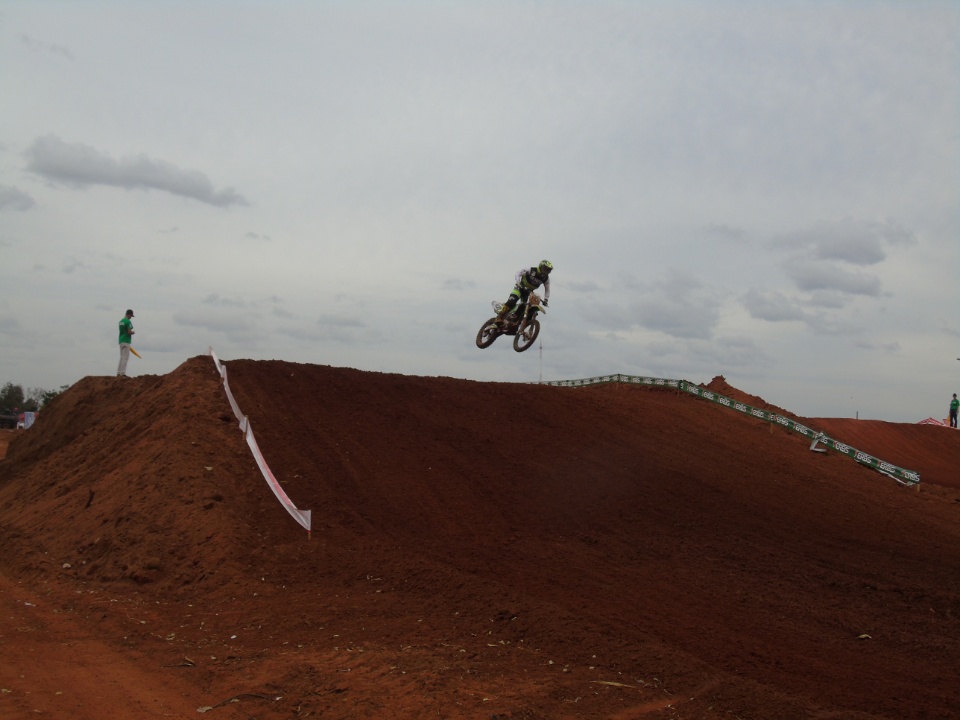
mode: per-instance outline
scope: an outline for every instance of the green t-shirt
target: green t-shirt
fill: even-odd
[[[956,413],[960,407],[960,402],[957,398],[953,398],[950,404],[950,408],[951,412]]]
[[[119,322],[119,343],[131,343],[132,341],[131,335],[132,325],[130,318],[124,317]]]

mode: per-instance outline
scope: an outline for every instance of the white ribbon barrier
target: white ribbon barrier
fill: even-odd
[[[581,387],[598,384],[621,383],[669,387],[715,403],[767,422],[777,424],[787,429],[812,439],[811,450],[816,450],[817,443],[821,443],[832,449],[905,485],[912,486],[919,484],[921,476],[917,472],[899,467],[870,455],[804,426],[787,417],[736,401],[685,380],[680,380],[615,374],[575,380],[546,382],[542,384],[566,387]]]
[[[311,510],[299,510],[285,492],[267,464],[256,441],[248,418],[241,411],[230,389],[227,378],[227,368],[220,361],[211,346],[207,352],[212,358],[219,374],[230,405],[240,425],[240,429],[244,434],[244,438],[262,474],[271,490],[290,515],[311,534]]]

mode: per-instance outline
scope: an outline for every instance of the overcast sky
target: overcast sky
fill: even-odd
[[[131,374],[164,374],[212,346],[222,359],[274,359],[416,375],[506,381],[573,379],[617,372],[705,382],[720,374],[735,386],[803,416],[854,416],[906,422],[946,417],[950,395],[960,391],[960,3],[945,1],[469,1],[97,1],[0,0],[0,381],[48,389],[117,371],[117,323],[128,306],[136,312]],[[518,355],[504,338],[482,351],[473,342],[494,301],[507,298],[516,271],[546,258],[553,262],[552,291],[539,346]]]

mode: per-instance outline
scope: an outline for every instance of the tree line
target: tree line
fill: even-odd
[[[69,388],[69,385],[63,385],[57,390],[46,390],[42,388],[30,388],[25,391],[22,386],[8,381],[0,390],[0,410],[6,413],[19,412],[35,412],[60,393]]]

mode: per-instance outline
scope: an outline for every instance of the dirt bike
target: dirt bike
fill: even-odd
[[[477,334],[476,343],[479,348],[483,349],[489,347],[501,335],[514,335],[513,346],[515,351],[522,352],[530,348],[538,337],[540,330],[539,314],[544,313],[546,309],[541,298],[535,293],[530,293],[526,302],[518,304],[498,325],[496,317],[491,318],[484,323]],[[492,305],[497,315],[503,310],[504,304],[494,301]]]

